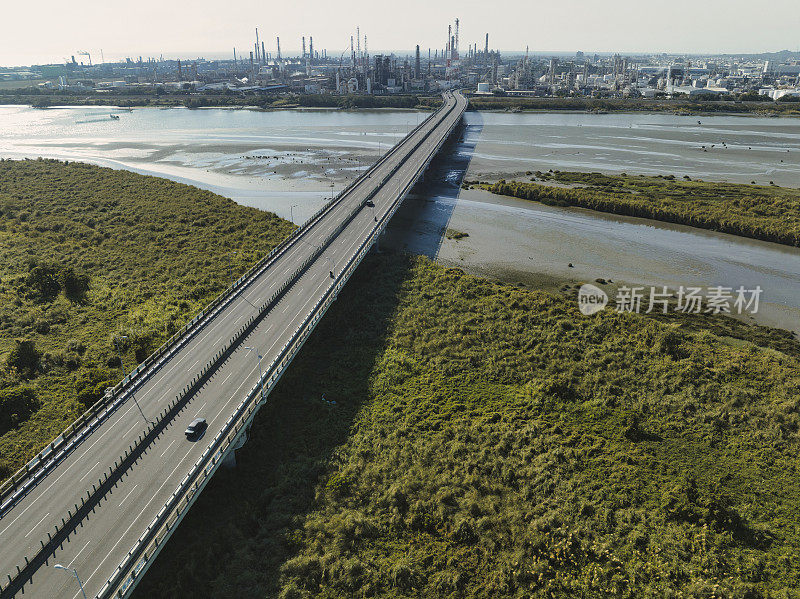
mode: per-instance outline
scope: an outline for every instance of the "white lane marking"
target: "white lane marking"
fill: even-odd
[[[140,517],[157,495],[177,469],[181,466],[183,462],[192,450],[191,448],[182,459],[178,463],[171,473],[166,477],[165,481],[156,491],[151,498],[134,519],[128,527],[122,534],[119,539],[107,554],[106,556],[97,567],[84,582],[85,583],[93,577],[119,544],[119,543],[123,541],[125,536],[133,525],[138,522]],[[81,593],[80,589],[74,596],[73,599],[76,599]]]
[[[60,474],[58,478],[53,481],[38,497],[40,498],[46,495],[49,490],[68,472],[76,464],[107,434],[122,420],[119,420],[111,426],[101,435],[87,448],[84,451],[75,461]],[[33,506],[36,505],[36,501],[32,500],[30,504],[7,526],[0,532],[0,537],[21,517]],[[132,405],[126,412],[121,415],[120,419],[130,411],[133,407]]]
[[[228,407],[228,403],[237,395],[239,391],[246,382],[250,375],[256,370],[257,366],[253,366],[249,372],[243,377],[243,381],[230,397],[225,403],[220,410],[214,417],[212,420],[213,421],[218,417],[220,413]]]
[[[198,408],[198,413],[202,411],[202,410],[205,406],[207,404],[207,400],[203,405]]]
[[[87,470],[85,474],[79,479],[79,482],[82,482],[90,473],[90,472],[100,464],[99,460],[94,466]]]
[[[86,544],[84,546],[72,559],[68,564],[67,566],[70,567],[75,560],[86,548],[91,541],[92,540],[87,540]]]
[[[234,374],[233,370],[232,372],[228,374],[229,375],[224,378],[226,379],[223,379],[222,383],[224,386],[224,384],[228,379],[229,378]]]
[[[190,371],[199,363],[200,359],[199,357],[188,369],[188,371]]]
[[[127,438],[127,437],[138,425],[138,423],[135,423],[127,432],[122,435],[122,438]]]
[[[198,342],[203,340],[206,336],[211,333],[212,330],[216,329],[218,325],[223,324],[227,319],[223,318],[218,320],[215,316],[213,324],[209,323],[210,325],[209,330],[206,334],[202,336]],[[280,258],[287,259],[288,259],[303,248],[300,244],[293,245],[295,246]],[[113,425],[100,436],[90,447],[86,449],[82,455],[81,453],[81,457],[87,453],[96,443],[100,441],[104,435],[121,421],[119,421]],[[269,282],[270,276],[274,271],[273,272],[269,272],[269,270],[260,275],[260,276],[262,285]],[[339,211],[343,210],[346,204],[346,202],[342,202],[341,204],[332,210],[329,214],[329,215],[333,215],[337,212],[337,208],[339,208]],[[20,515],[15,518],[9,526],[13,525],[27,510],[30,506],[30,504]],[[167,374],[173,370],[186,356],[182,356],[184,357],[178,359],[176,363],[167,373]],[[67,472],[65,472],[56,479],[47,489],[48,490],[60,480],[60,478]],[[232,311],[239,306],[232,305],[230,306]],[[124,414],[123,412],[123,416],[132,409],[132,405]],[[0,535],[8,529],[8,527],[6,527],[1,533],[0,531]],[[155,385],[149,389],[148,390],[145,394],[155,387]],[[77,462],[73,462],[73,463],[67,470],[73,465]],[[353,244],[351,244],[351,248]],[[79,457],[78,460],[80,459]]]
[[[161,454],[162,459],[163,457],[167,452],[171,446],[175,443],[175,440],[173,440]]]
[[[118,507],[121,507],[123,503],[127,500],[134,491],[138,485],[139,484],[135,484],[133,488],[130,491],[123,499],[119,504]]]
[[[30,534],[34,532],[34,531],[44,520],[46,518],[50,515],[50,511],[44,516],[43,516],[25,536],[26,539]]]

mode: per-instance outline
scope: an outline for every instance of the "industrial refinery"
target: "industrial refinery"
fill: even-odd
[[[250,95],[270,93],[361,95],[435,94],[458,86],[479,95],[538,97],[575,97],[646,98],[693,97],[721,98],[743,96],[785,101],[800,98],[800,54],[786,51],[772,55],[710,56],[643,54],[624,56],[616,53],[592,54],[579,51],[568,54],[550,54],[530,51],[502,53],[490,45],[490,32],[486,32],[479,41],[462,42],[458,17],[442,29],[441,43],[437,48],[413,44],[411,52],[370,52],[368,34],[355,25],[345,50],[315,47],[313,32],[289,41],[289,45],[301,51],[287,52],[281,49],[282,38],[254,27],[251,41],[232,49],[228,58],[130,58],[117,62],[106,62],[100,50],[100,61],[88,51],[78,51],[58,64],[0,69],[0,81],[18,82],[18,88],[59,91],[84,94],[209,94],[220,93]]]

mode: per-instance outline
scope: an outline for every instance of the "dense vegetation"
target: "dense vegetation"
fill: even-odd
[[[547,97],[472,96],[470,99],[469,107],[474,110],[549,111],[629,112],[661,112],[685,114],[732,113],[739,114],[800,116],[800,104],[789,102],[775,102],[763,96],[757,101],[706,100],[682,99],[602,98],[580,97],[567,98]]]
[[[494,193],[538,201],[551,205],[579,207],[612,213],[660,220],[796,246],[800,246],[800,190],[779,187],[696,181],[675,179],[673,175],[652,177],[552,171],[532,173],[531,182],[504,180],[482,186]],[[478,183],[468,181],[467,186]]]
[[[293,226],[270,213],[243,207],[212,193],[162,179],[78,163],[64,163],[50,160],[0,161],[0,479],[5,478],[91,404],[100,398],[105,388],[123,377],[122,362],[128,371],[163,342],[189,318],[288,233]]]
[[[681,320],[659,322],[640,315],[605,312],[589,318],[579,315],[575,299],[482,280],[420,260],[384,255],[367,260],[324,319],[258,417],[234,470],[218,472],[138,589],[137,597],[597,597],[790,597],[800,588],[800,459],[798,455],[800,361],[781,352],[691,329]],[[736,323],[744,337],[754,327]]]

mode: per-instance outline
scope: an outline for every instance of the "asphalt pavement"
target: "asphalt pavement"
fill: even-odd
[[[90,514],[25,587],[25,597],[80,598],[77,581],[66,572],[52,568],[58,563],[78,570],[88,597],[96,594],[194,464],[259,377],[258,353],[264,368],[271,362],[331,283],[330,271],[339,272],[380,220],[463,111],[467,101],[459,94],[447,95],[446,102],[458,106],[444,121],[436,117],[400,142],[400,149],[355,186],[313,226],[300,235],[290,248],[139,388],[133,400],[129,399],[0,519],[0,576],[12,574],[40,549],[40,543],[81,499],[147,427],[147,418],[155,419],[207,363],[256,312],[255,306],[261,306],[367,197],[421,139],[428,138],[373,196],[374,208],[364,207],[308,268],[197,393]],[[182,431],[196,417],[205,417],[209,427],[201,439],[188,441]]]

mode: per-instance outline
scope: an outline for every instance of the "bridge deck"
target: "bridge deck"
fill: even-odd
[[[78,570],[89,596],[94,597],[148,525],[259,377],[258,358],[243,345],[255,346],[266,367],[285,344],[331,282],[330,273],[346,263],[404,189],[461,115],[467,101],[458,93],[445,101],[456,110],[443,111],[401,142],[394,154],[377,166],[371,176],[359,182],[313,226],[308,228],[266,272],[256,278],[232,303],[144,383],[135,396],[145,416],[155,419],[207,363],[255,313],[254,307],[263,304],[305,260],[317,252],[319,247],[376,188],[386,175],[392,175],[373,197],[375,208],[364,207],[310,265],[248,337],[219,368],[133,466],[122,477],[118,484],[24,587],[25,596],[78,598],[80,594],[75,579],[51,567],[58,562]],[[17,566],[25,566],[25,556],[34,557],[48,537],[87,492],[142,433],[147,425],[134,401],[128,400],[0,519],[0,576],[15,575]],[[182,431],[195,416],[206,417],[209,427],[201,441],[188,442]],[[392,174],[410,151],[408,159]],[[411,151],[424,138],[422,145]]]

